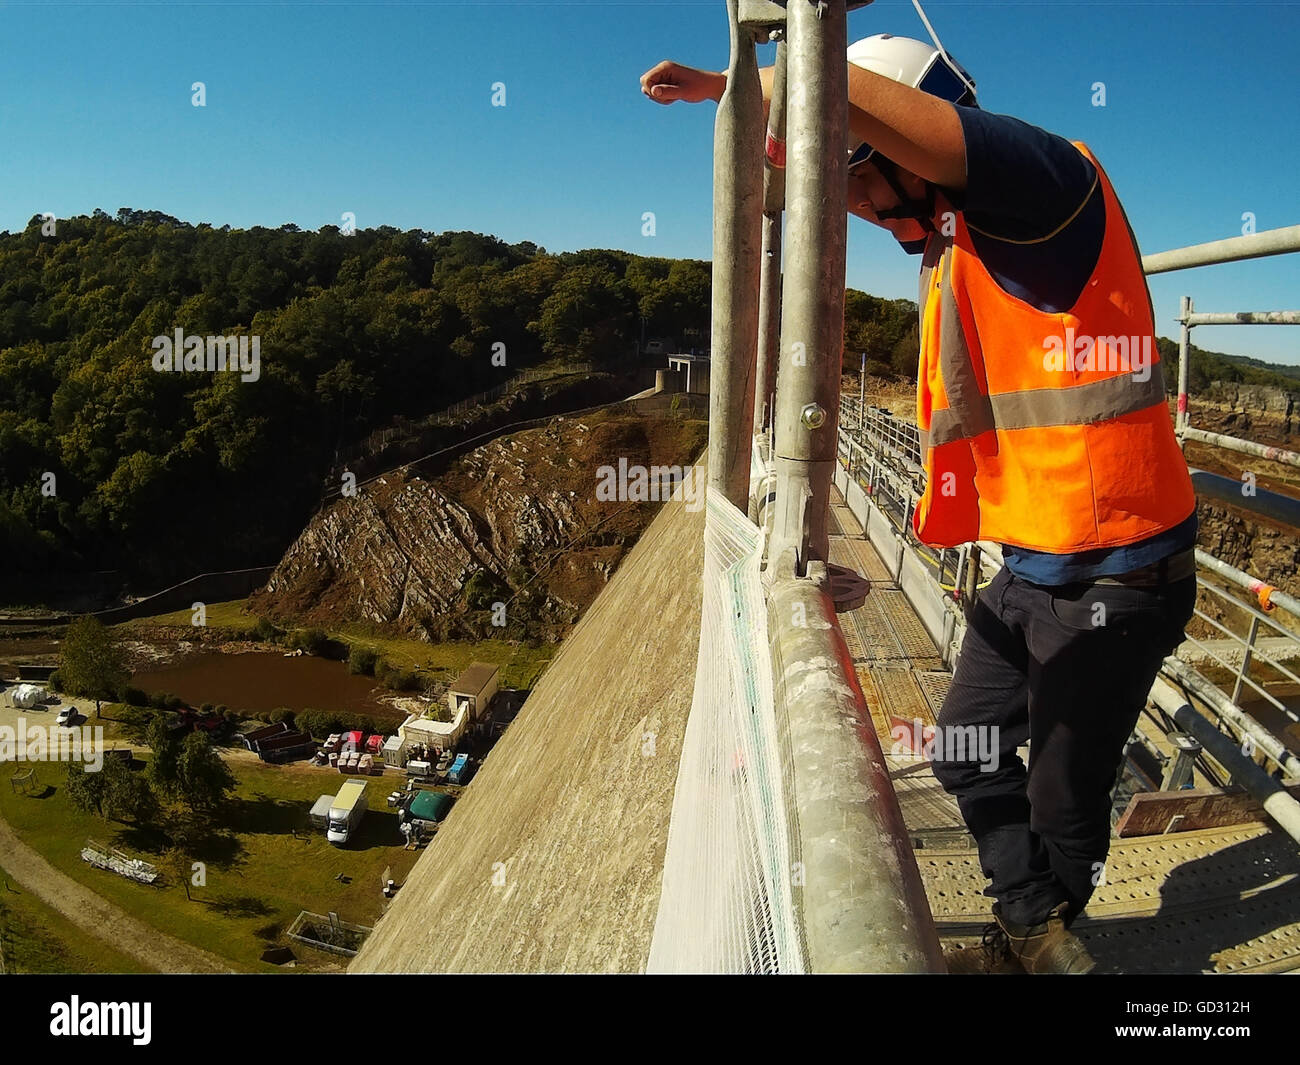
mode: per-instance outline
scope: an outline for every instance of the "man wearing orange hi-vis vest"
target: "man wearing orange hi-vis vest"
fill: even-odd
[[[889,230],[908,253],[921,255],[918,413],[928,481],[912,521],[919,540],[939,547],[979,540],[999,543],[1005,564],[972,608],[952,687],[936,723],[944,735],[982,736],[978,742],[945,743],[932,764],[938,780],[955,799],[978,846],[995,916],[979,945],[947,953],[950,972],[1088,973],[1096,964],[1070,928],[1103,878],[1110,840],[1111,797],[1124,751],[1163,659],[1181,642],[1195,602],[1195,502],[1190,477],[1173,432],[1154,337],[1153,313],[1135,239],[1107,175],[1087,147],[976,105],[974,80],[942,47],[880,33],[849,46],[847,68],[850,109],[849,212]],[[657,102],[720,100],[727,76],[664,61],[642,76],[642,92]],[[772,70],[759,72],[770,100]],[[1028,766],[1016,752],[1028,742]]]

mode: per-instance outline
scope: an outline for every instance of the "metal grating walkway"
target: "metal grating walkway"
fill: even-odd
[[[1099,971],[1128,973],[1285,971],[1300,966],[1300,857],[1289,837],[1260,824],[1113,841],[1104,880],[1074,928],[1098,962]],[[974,849],[945,846],[917,850],[917,858],[944,946],[978,944],[982,927],[990,919],[991,900],[983,895],[984,880]]]
[[[1074,928],[1098,961],[1099,971],[1118,973],[1256,973],[1300,970],[1300,854],[1288,836],[1257,823],[1210,830],[1113,840],[1103,882]],[[905,753],[891,753],[893,719],[933,724],[952,681],[935,647],[881,559],[862,537],[861,526],[835,493],[832,509],[830,560],[867,576],[874,586],[861,609],[840,616],[841,627],[882,746],[943,943],[947,946],[976,944],[992,913],[976,851],[954,800],[943,791],[925,762]]]

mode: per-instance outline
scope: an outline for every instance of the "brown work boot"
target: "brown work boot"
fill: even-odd
[[[981,944],[969,947],[951,948],[943,953],[949,974],[1024,974],[1026,970],[1011,950],[1009,939],[1002,927],[996,921],[984,926]]]
[[[1067,930],[1063,916],[1068,904],[1062,902],[1050,912],[1044,922],[1033,926],[1018,925],[1003,918],[996,903],[993,908],[996,922],[1007,938],[1010,951],[1028,973],[1087,974],[1095,968],[1095,962],[1080,939]]]

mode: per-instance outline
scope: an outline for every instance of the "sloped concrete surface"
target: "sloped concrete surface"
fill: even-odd
[[[677,501],[667,503],[584,616],[408,878],[349,970],[359,972],[635,972],[644,970],[657,908],[675,778],[693,691],[699,630],[704,514]]]

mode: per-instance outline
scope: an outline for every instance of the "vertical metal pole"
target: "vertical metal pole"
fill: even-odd
[[[860,382],[859,411],[859,418],[862,414],[865,409],[865,365],[866,357],[864,351],[861,355]]]
[[[1253,655],[1253,650],[1259,627],[1259,619],[1252,614],[1248,635],[1241,665],[1238,671],[1231,700],[1233,704],[1238,704],[1244,680],[1249,670]]]
[[[753,420],[754,379],[758,325],[762,190],[763,100],[752,32],[739,26],[737,0],[727,0],[731,50],[726,87],[718,106],[715,128],[710,403],[708,482],[710,491],[718,491],[742,511],[747,511]]]
[[[755,406],[754,435],[760,435],[770,422],[769,397],[775,386],[778,354],[781,288],[781,228],[785,197],[786,79],[786,45],[782,39],[777,46],[767,128],[767,143],[764,171],[761,278],[759,300],[759,327]]]
[[[789,73],[786,260],[776,421],[776,513],[770,558],[779,559],[789,547],[795,550],[797,574],[804,575],[810,558],[826,562],[829,549],[829,501],[836,451],[840,368],[843,346],[846,223],[847,29],[845,0],[792,0],[787,6],[787,36]]]
[[[1180,353],[1177,406],[1177,413],[1175,425],[1177,432],[1181,433],[1189,426],[1188,393],[1190,350],[1190,327],[1187,322],[1192,312],[1192,299],[1184,295],[1181,300],[1181,318]]]
[[[968,613],[973,607],[978,590],[979,576],[981,571],[980,560],[981,548],[976,544],[972,544],[966,560],[966,571],[964,577],[965,586],[964,591],[964,609]]]
[[[1192,785],[1196,757],[1202,752],[1202,745],[1193,737],[1184,733],[1170,733],[1169,739],[1174,747],[1174,756],[1169,762],[1160,789],[1165,791],[1179,790]]]

